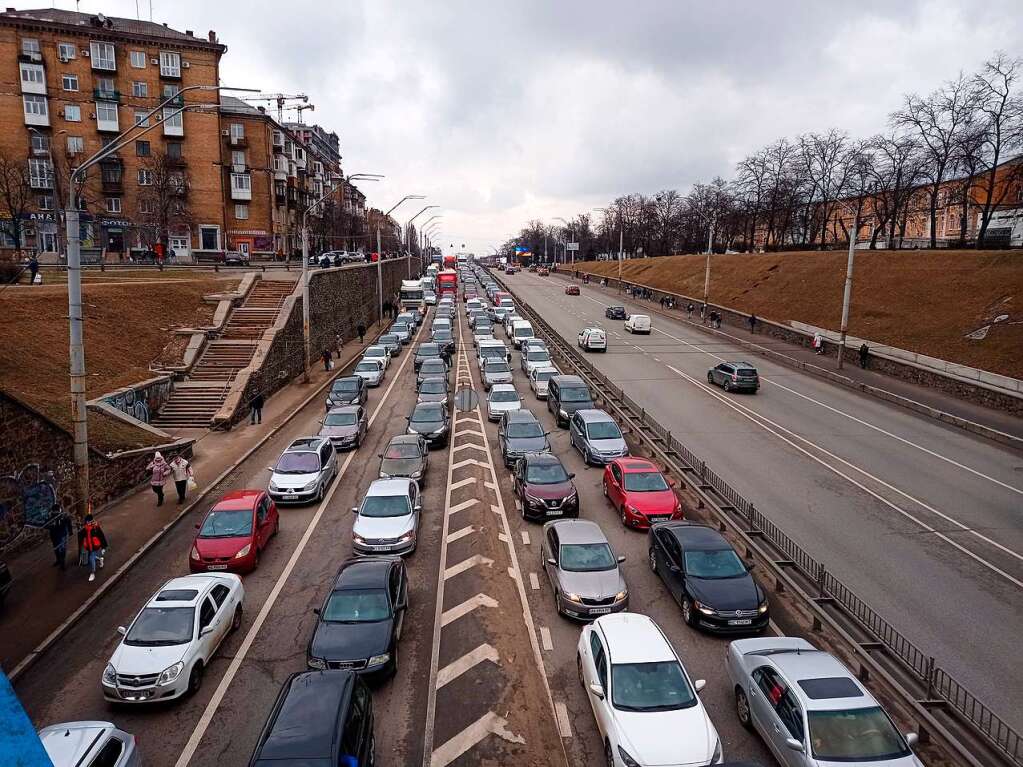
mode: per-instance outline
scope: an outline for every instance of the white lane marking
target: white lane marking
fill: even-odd
[[[826,461],[765,424],[769,424],[779,430],[811,446],[816,450],[838,462],[846,465],[881,485],[907,497],[925,508],[930,508],[880,479],[833,454],[809,440],[796,434],[765,417],[745,408],[720,395],[705,384],[672,366],[667,366],[674,372],[722,402],[746,418],[837,475],[841,477],[916,524],[926,531],[943,540],[984,566],[1023,589],[1023,582],[1004,571],[995,565],[918,518],[914,515]],[[1001,549],[1004,547],[971,530],[960,523],[936,511],[934,513],[953,524]],[[1006,549],[1007,553],[1020,556]]]
[[[479,499],[471,498],[447,509],[447,516],[451,516],[457,513],[472,507],[479,503]]]
[[[544,650],[548,652],[553,651],[553,644],[551,634],[549,628],[542,626],[539,629],[541,644]]]
[[[476,477],[468,477],[452,484],[449,488],[449,492],[458,489],[467,485],[476,483],[478,481]]]
[[[507,729],[507,721],[493,712],[489,712],[432,752],[429,763],[431,767],[445,767],[462,755],[474,747],[490,734],[494,734],[509,742],[520,744],[525,744],[525,738],[516,735]]]
[[[489,644],[484,643],[446,666],[438,671],[436,684],[438,690],[485,660],[488,660],[495,664],[499,664],[499,655],[496,649]]]
[[[572,732],[568,710],[564,702],[559,701],[555,703],[555,712],[560,734],[562,738],[568,738],[572,737]]]
[[[534,572],[529,572],[529,578],[530,586],[532,590],[539,590],[540,588],[539,580],[537,574]]]
[[[498,602],[491,597],[485,594],[480,593],[472,597],[442,613],[440,623],[440,627],[444,627],[479,608],[484,607],[494,608],[498,607]]]
[[[466,459],[452,465],[451,468],[453,470],[462,468],[466,466],[475,466],[483,468],[487,468],[487,464],[472,458]]]
[[[280,575],[277,579],[236,653],[203,712],[185,746],[175,763],[175,767],[186,767],[190,762],[240,668],[286,583],[297,564],[336,491],[341,485],[341,481],[358,452],[353,450],[347,456]],[[407,353],[368,421],[370,427],[384,410],[384,406],[412,355]]]
[[[504,533],[498,533],[498,539],[503,542],[507,542],[507,535],[506,537]]]
[[[496,484],[489,482],[484,482],[484,487],[485,487],[497,493],[498,489],[498,488]]]
[[[525,530],[520,531],[522,544],[525,546],[530,546],[530,540],[529,531]]]
[[[474,526],[470,525],[469,526],[462,528],[455,532],[451,533],[447,536],[446,541],[449,544],[475,532]]]
[[[480,452],[484,452],[484,448],[479,445],[471,443],[465,443],[454,448],[452,453],[456,453],[464,450],[468,450],[472,449]],[[464,465],[460,463],[459,466]]]

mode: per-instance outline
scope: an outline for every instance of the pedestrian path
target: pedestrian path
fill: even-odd
[[[176,518],[184,508],[175,504],[172,489],[163,507],[155,507],[153,493],[144,483],[138,490],[116,502],[95,512],[110,542],[104,566],[95,583],[88,583],[88,568],[76,567],[77,549],[74,543],[69,546],[67,571],[61,572],[55,565],[49,541],[5,559],[15,582],[0,613],[0,669],[9,674],[43,641],[94,594],[100,586],[161,529]],[[358,358],[380,330],[375,326],[367,330],[365,345],[356,339],[346,342],[339,365],[328,374],[318,364],[310,368],[310,383],[291,383],[265,401],[262,424],[253,426],[246,421],[229,431],[184,430],[174,435],[197,438],[192,464],[200,490],[228,469],[275,427],[280,424],[325,381],[351,360]],[[147,478],[140,476],[138,481],[143,484]]]

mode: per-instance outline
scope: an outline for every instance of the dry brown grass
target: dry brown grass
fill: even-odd
[[[848,331],[855,336],[1023,379],[1023,253],[1016,251],[857,251]],[[831,329],[839,328],[847,253],[839,251],[717,255],[713,256],[710,301],[779,322],[796,320]],[[705,255],[688,255],[625,261],[622,278],[648,286],[697,297],[703,294]],[[583,263],[578,268],[611,277],[617,276],[617,262]],[[993,326],[984,341],[974,341],[964,337],[1004,313],[1010,318]]]

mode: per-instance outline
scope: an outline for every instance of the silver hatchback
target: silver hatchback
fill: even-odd
[[[588,620],[610,613],[628,610],[628,589],[619,567],[626,557],[615,555],[600,527],[593,521],[581,519],[560,519],[544,524],[541,552],[541,562],[555,595],[558,612],[566,617]]]
[[[614,419],[603,410],[595,409],[581,409],[574,412],[570,421],[570,444],[580,452],[586,465],[604,465],[618,458],[629,455],[629,450],[621,431]]]

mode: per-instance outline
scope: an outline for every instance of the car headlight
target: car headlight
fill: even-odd
[[[757,609],[759,614],[765,614],[768,610],[768,603],[765,599],[765,601],[759,605]]]
[[[277,485],[272,481],[270,481],[269,485],[269,489],[271,492],[275,492],[279,489]]]
[[[581,603],[582,599],[580,595],[571,592],[564,594],[565,599],[572,602]]]
[[[195,544],[191,549],[190,555],[191,559],[196,560],[200,560],[200,555]]]
[[[640,767],[639,763],[637,762],[619,745],[617,748],[619,755],[626,767]]]
[[[178,662],[167,668],[162,671],[157,680],[156,685],[161,686],[173,683],[180,675],[184,667],[184,662]]]
[[[240,550],[236,553],[235,558],[241,558],[246,556],[250,553],[252,548],[252,544],[250,543],[245,546]]]
[[[401,536],[398,540],[399,543],[405,543],[410,541],[414,538],[414,534],[412,531]]]
[[[719,737],[716,741],[715,747],[711,761],[712,764],[716,764],[723,760],[723,751],[721,742]]]
[[[389,662],[390,658],[390,653],[384,653],[378,655],[372,656],[368,661],[367,666],[374,666],[383,664]]]
[[[303,487],[303,491],[312,491],[317,487],[318,481],[314,480]]]
[[[364,544],[365,543],[365,539],[361,536],[353,533],[353,539],[354,543],[360,544]]]
[[[627,598],[628,594],[628,590],[622,590],[615,595],[615,601],[621,601]]]
[[[702,614],[710,616],[715,614],[715,610],[708,606],[696,600],[693,600],[693,604]]]
[[[535,505],[543,505],[544,503],[543,499],[533,496],[526,492],[525,498],[528,503]]]
[[[117,676],[116,669],[111,664],[107,664],[103,672],[102,679],[103,683],[112,686],[116,686],[117,680]]]
[[[422,471],[420,470],[421,471],[416,471],[412,473],[411,473],[410,477],[413,479],[420,479],[422,476]]]
[[[565,410],[561,409],[559,409],[559,415],[563,418],[568,418],[568,414]]]
[[[311,668],[316,669],[323,670],[327,668],[327,664],[325,660],[321,658],[309,657],[307,661],[307,665]]]

